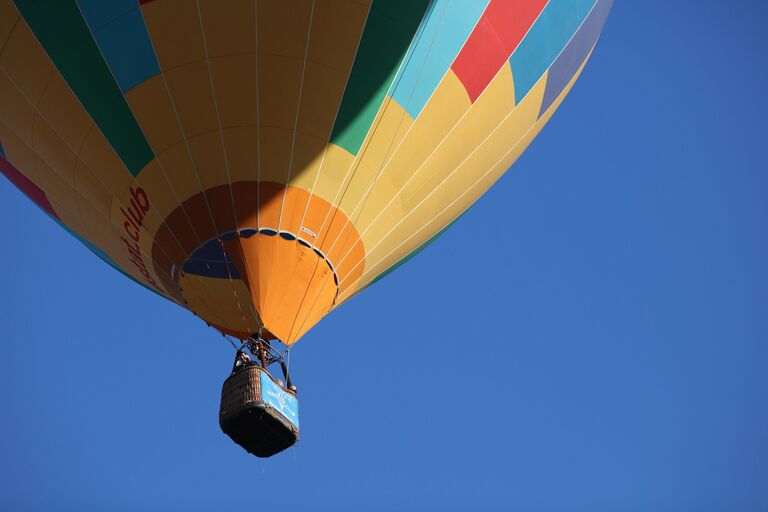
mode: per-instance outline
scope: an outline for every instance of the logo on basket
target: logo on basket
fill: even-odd
[[[298,427],[298,402],[296,398],[288,393],[273,381],[266,373],[262,373],[261,377],[262,399],[265,403],[277,410],[280,414],[297,427]]]
[[[277,397],[278,404],[281,411],[282,413],[286,406],[286,402],[285,397],[281,394],[283,393],[279,393]]]

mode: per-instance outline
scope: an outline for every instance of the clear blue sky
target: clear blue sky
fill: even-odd
[[[767,100],[768,4],[761,1],[631,1],[618,1],[584,74],[550,123],[514,167],[467,215],[419,256],[320,323],[294,350],[293,373],[301,388],[302,439],[298,447],[267,461],[248,456],[218,430],[218,392],[233,359],[232,347],[192,315],[123,278],[61,230],[5,180],[0,179],[0,232],[4,233],[0,306],[4,325],[0,373],[0,510],[126,510],[292,510],[757,511],[768,510],[768,182],[765,165]]]

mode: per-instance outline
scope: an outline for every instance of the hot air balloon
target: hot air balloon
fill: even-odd
[[[255,404],[273,418],[289,444],[298,434],[296,395],[267,371],[269,364],[284,361],[278,347],[290,347],[328,313],[414,256],[468,209],[515,161],[558,107],[587,62],[611,7],[611,0],[197,0],[0,0],[0,171],[60,225],[111,266],[148,289],[192,311],[214,329],[244,342],[258,363],[232,375],[223,392],[222,419]],[[245,435],[222,420],[222,426],[239,443]],[[266,420],[255,420],[239,429],[251,432]]]

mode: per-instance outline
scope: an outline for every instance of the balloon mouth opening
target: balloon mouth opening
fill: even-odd
[[[221,331],[243,339],[258,331],[267,331],[287,345],[292,344],[332,309],[338,298],[340,281],[335,268],[326,255],[308,241],[297,237],[294,233],[270,228],[257,228],[251,227],[225,233],[202,244],[181,264],[174,277],[191,309]],[[212,290],[218,290],[217,296],[224,297],[229,292],[226,302],[220,305],[206,300]],[[228,318],[223,318],[227,311],[237,311],[244,319],[238,323],[237,315],[230,313]]]
[[[244,228],[237,230],[232,230],[210,239],[200,245],[178,266],[174,267],[172,277],[177,284],[180,280],[182,273],[206,277],[240,279],[240,272],[234,263],[232,258],[222,242],[240,239],[248,239],[256,235],[271,237],[278,236],[285,241],[295,241],[301,246],[311,250],[326,264],[333,275],[334,284],[338,287],[339,279],[336,269],[326,254],[306,240],[288,231],[278,230],[270,228]]]

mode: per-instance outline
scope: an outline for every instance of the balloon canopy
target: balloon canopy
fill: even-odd
[[[293,344],[323,316],[421,250],[473,204],[516,160],[564,99],[589,57],[611,6],[611,0],[228,0],[0,0],[0,169],[20,190],[107,263],[141,284],[188,309],[222,332],[244,339],[256,332]]]

